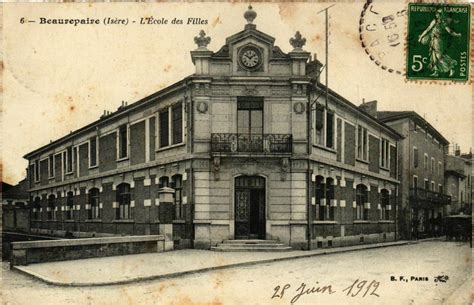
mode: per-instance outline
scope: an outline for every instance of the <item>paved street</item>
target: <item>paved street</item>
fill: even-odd
[[[448,299],[453,300],[453,294],[457,289],[455,305],[462,300],[462,295],[470,293],[470,285],[465,283],[471,276],[471,249],[467,243],[433,241],[410,245],[367,250],[320,256],[213,271],[174,278],[123,285],[85,288],[74,288],[50,286],[9,270],[4,264],[2,278],[2,304],[173,304],[292,304],[334,304],[442,304]],[[448,276],[447,282],[435,282],[433,278],[440,275]],[[298,297],[301,291],[310,292],[302,295]],[[391,281],[391,276],[398,281]]]

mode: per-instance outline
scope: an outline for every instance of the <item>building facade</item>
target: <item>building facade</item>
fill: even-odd
[[[409,111],[377,112],[379,119],[403,135],[404,139],[400,141],[398,154],[399,162],[400,197],[401,196],[399,219],[401,237],[405,239],[441,235],[443,217],[447,214],[451,200],[450,196],[446,194],[444,181],[445,165],[445,158],[448,152],[448,141],[430,124],[415,112]]]
[[[1,196],[2,200],[2,230],[10,232],[29,232],[30,226],[30,215],[28,187],[28,182],[25,178],[16,185],[12,186],[6,183],[2,182]]]
[[[472,164],[471,160],[466,154],[464,158],[461,155],[459,150],[455,150],[455,155],[450,155],[446,156],[445,180],[446,192],[452,199],[449,214],[455,215],[460,213],[471,214],[472,206]]]
[[[397,175],[397,142],[401,137],[399,133],[320,83],[319,76],[322,64],[303,50],[305,40],[298,31],[290,41],[293,50],[285,54],[275,43],[274,38],[258,30],[253,22],[257,14],[250,8],[244,15],[247,22],[244,30],[227,38],[224,45],[216,52],[207,49],[210,39],[203,31],[195,39],[198,48],[190,53],[196,72],[179,82],[133,104],[121,106],[116,112],[106,113],[97,121],[28,154],[33,226],[49,230],[90,232],[109,234],[156,234],[162,224],[172,224],[175,246],[207,249],[227,239],[276,239],[296,249],[339,246],[396,239]]]

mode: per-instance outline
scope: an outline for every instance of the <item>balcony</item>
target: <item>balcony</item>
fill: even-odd
[[[428,190],[420,188],[410,188],[410,199],[419,203],[425,203],[429,202],[437,204],[445,205],[451,203],[451,196]]]
[[[249,134],[221,133],[213,133],[211,136],[211,152],[216,153],[223,153],[236,154],[240,153],[247,154],[292,154],[292,134]]]

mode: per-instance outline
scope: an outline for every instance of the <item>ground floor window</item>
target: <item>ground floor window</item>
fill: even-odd
[[[89,220],[90,219],[99,219],[100,217],[100,206],[99,208],[100,202],[100,194],[99,189],[95,188],[94,188],[89,191],[89,203],[90,207],[88,215]]]
[[[116,218],[119,219],[131,219],[132,217],[131,198],[130,189],[130,185],[126,183],[121,183],[117,188],[117,199],[118,207],[116,210]]]
[[[390,218],[390,212],[389,207],[390,203],[389,196],[389,191],[385,189],[382,189],[380,193],[380,208],[381,206],[380,213],[380,219],[383,220],[389,220]]]
[[[73,219],[74,203],[73,197],[74,195],[72,191],[71,191],[67,193],[66,208],[66,218],[67,220],[71,220]]]
[[[356,187],[356,201],[355,216],[355,220],[368,220],[368,209],[365,208],[365,203],[369,202],[368,201],[368,191],[366,186],[362,184],[358,184]]]
[[[50,195],[48,198],[48,219],[51,220],[56,220],[56,196],[54,195]]]
[[[33,216],[35,220],[40,220],[41,218],[41,198],[39,197],[35,197],[33,205]]]

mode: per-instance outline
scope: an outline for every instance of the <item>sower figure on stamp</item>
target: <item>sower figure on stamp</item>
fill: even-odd
[[[446,45],[445,40],[446,40],[444,30],[450,35],[454,37],[459,37],[462,35],[453,31],[448,25],[453,20],[445,16],[442,9],[438,9],[436,12],[435,17],[430,24],[418,38],[418,42],[425,44],[429,44],[429,50],[430,62],[429,67],[433,72],[430,76],[438,76],[439,73],[445,73],[449,72],[449,76],[454,75],[454,68],[457,64],[457,61],[453,59],[448,55],[446,54],[445,45]]]

